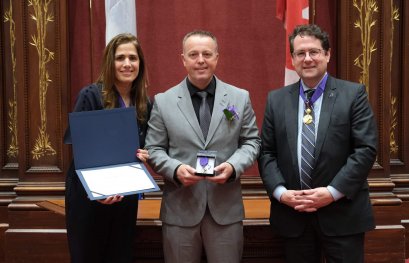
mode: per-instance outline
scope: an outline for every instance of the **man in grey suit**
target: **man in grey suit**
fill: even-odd
[[[268,96],[261,134],[263,148],[259,161],[259,170],[271,201],[270,222],[274,230],[284,237],[286,261],[291,263],[310,262],[320,262],[323,254],[327,263],[340,262],[364,262],[364,238],[365,232],[375,227],[369,195],[367,178],[375,160],[377,151],[377,128],[364,85],[341,80],[327,75],[327,64],[330,59],[330,49],[328,35],[315,25],[303,25],[297,27],[289,38],[293,64],[297,73],[301,78],[299,82],[270,92]]]
[[[160,215],[162,222],[163,241],[165,262],[179,263],[188,262],[201,262],[202,247],[204,247],[208,263],[236,263],[241,261],[243,241],[243,226],[244,210],[241,192],[240,175],[257,159],[261,145],[255,115],[250,100],[248,92],[223,82],[214,76],[219,55],[217,41],[212,33],[205,31],[193,31],[184,36],[182,60],[189,76],[180,83],[164,93],[156,95],[146,139],[146,147],[149,152],[149,165],[165,179]],[[198,157],[198,153],[204,150],[216,155],[215,159]],[[214,171],[214,176],[197,175],[208,170]]]

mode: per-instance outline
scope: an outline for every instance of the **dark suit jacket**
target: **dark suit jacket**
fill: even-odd
[[[358,84],[337,79],[329,76],[323,97],[316,143],[316,166],[313,172],[313,188],[332,186],[346,196],[325,207],[321,208],[316,212],[320,226],[324,234],[332,236],[361,233],[374,228],[374,221],[369,196],[367,177],[376,157],[377,141],[377,128],[364,86]],[[262,179],[271,200],[271,207],[270,224],[282,235],[288,237],[295,237],[301,235],[305,225],[307,213],[298,212],[291,208],[277,201],[272,195],[274,190],[280,184],[291,190],[300,190],[300,182],[297,151],[299,88],[300,82],[296,83],[270,92],[268,96],[261,136],[262,140],[262,151],[259,161],[259,168]]]

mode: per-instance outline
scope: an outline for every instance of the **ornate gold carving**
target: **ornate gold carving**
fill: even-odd
[[[371,34],[372,28],[376,23],[373,17],[375,12],[378,12],[378,8],[376,0],[360,0],[360,3],[358,4],[357,0],[353,0],[353,6],[358,10],[359,14],[359,19],[354,23],[354,27],[360,29],[361,35],[362,53],[354,60],[354,64],[361,69],[361,74],[359,82],[365,85],[369,95],[369,72],[369,67],[371,63],[372,54],[375,50],[376,41],[371,39]]]
[[[30,44],[36,48],[38,54],[39,60],[38,66],[39,70],[39,100],[41,123],[39,129],[39,133],[34,146],[31,152],[34,159],[38,159],[46,155],[55,155],[56,153],[49,140],[49,135],[47,132],[47,123],[46,100],[47,91],[49,84],[52,80],[49,78],[49,74],[46,67],[47,63],[54,59],[54,52],[50,51],[45,45],[47,34],[47,24],[54,21],[54,15],[49,10],[49,5],[52,0],[28,0],[28,6],[32,6],[35,14],[31,14],[31,18],[36,22],[37,35],[32,35]]]
[[[13,92],[13,96],[8,102],[9,109],[8,110],[8,118],[9,116],[8,124],[8,128],[10,132],[11,138],[10,144],[7,151],[7,156],[12,157],[18,157],[18,148],[17,125],[17,94],[16,86],[17,82],[16,75],[16,67],[15,46],[15,42],[16,38],[15,33],[15,23],[13,19],[12,0],[10,0],[10,5],[9,10],[6,11],[4,15],[4,21],[5,23],[9,22],[10,24],[9,32],[10,38],[10,49],[12,68],[12,78]]]
[[[398,124],[397,119],[397,105],[396,107],[397,101],[397,97],[392,95],[392,88],[390,91],[390,98],[391,102],[390,113],[391,122],[390,131],[390,153],[396,154],[397,153],[399,149],[399,145],[397,143],[395,138],[395,134],[396,128]],[[391,45],[390,54],[390,72],[392,72],[392,63],[393,53],[394,33],[395,28],[394,26],[394,22],[399,20],[399,9],[395,6],[393,4],[393,0],[391,0],[391,32],[390,47]]]
[[[390,71],[392,71],[392,64],[393,52],[394,34],[395,27],[394,25],[394,21],[399,21],[399,9],[395,6],[393,4],[393,0],[391,0],[391,30],[391,35],[390,44],[391,48],[390,53]]]
[[[390,137],[390,153],[397,153],[399,148],[399,147],[396,142],[395,137],[395,130],[398,123],[396,114],[397,112],[396,105],[397,99],[395,96],[391,96],[391,105],[390,112],[391,118]]]

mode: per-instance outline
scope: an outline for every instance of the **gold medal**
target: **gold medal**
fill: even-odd
[[[313,119],[311,115],[310,114],[306,114],[305,116],[304,114],[303,121],[306,125],[307,123],[307,125],[312,123]]]
[[[310,107],[306,107],[305,111],[305,115],[303,117],[303,122],[308,125],[309,124],[311,124],[313,120],[312,114],[311,116],[312,111]]]

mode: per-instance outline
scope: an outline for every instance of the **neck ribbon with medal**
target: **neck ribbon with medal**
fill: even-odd
[[[312,123],[313,119],[313,116],[311,115],[313,106],[313,102],[311,100],[312,97],[313,96],[305,96],[305,93],[303,94],[305,98],[304,100],[305,106],[305,114],[303,117],[303,123],[308,125]],[[306,94],[308,94],[308,92],[315,93],[315,91],[313,90],[308,90],[307,89]],[[311,97],[311,98],[307,98],[310,97]]]
[[[319,84],[315,90],[315,91],[311,89],[307,90],[304,93],[304,88],[302,82],[300,82],[300,95],[304,102],[305,106],[305,114],[303,117],[303,123],[307,125],[311,124],[313,121],[312,111],[314,106],[314,104],[320,97],[324,92],[327,78],[328,75],[326,74]],[[313,92],[313,96],[307,96],[310,98],[307,98],[305,94],[309,92]]]

